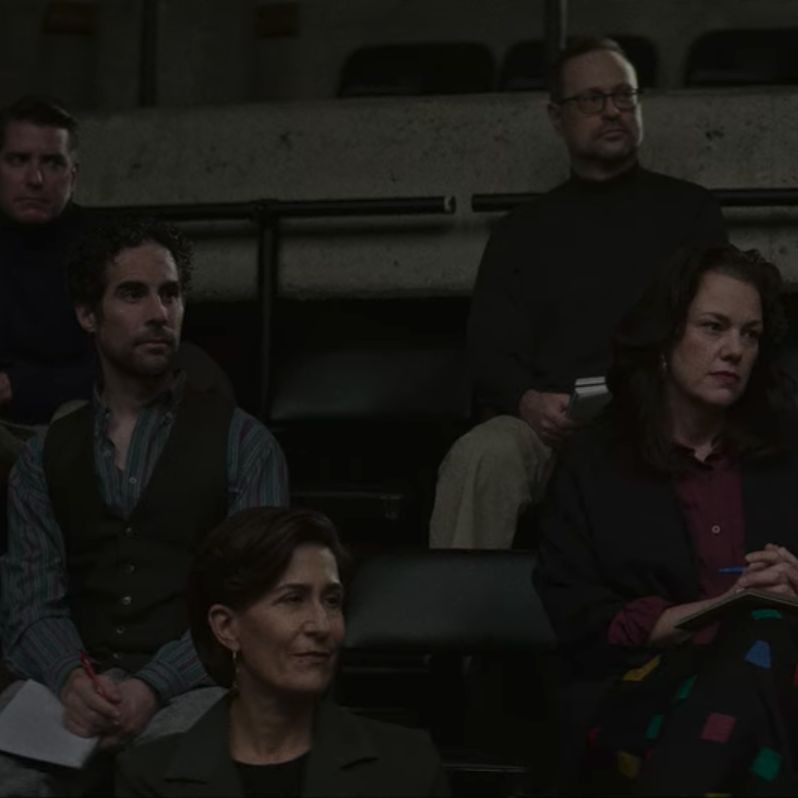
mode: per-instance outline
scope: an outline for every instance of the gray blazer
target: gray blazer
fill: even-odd
[[[448,784],[440,759],[427,733],[358,717],[326,700],[320,708],[305,777],[303,796],[378,796],[386,798],[402,796],[449,796]],[[187,732],[169,736],[129,749],[118,757],[116,791],[118,797],[159,796],[163,798],[215,797],[244,798],[236,767],[229,753],[229,746],[226,698],[218,702]]]

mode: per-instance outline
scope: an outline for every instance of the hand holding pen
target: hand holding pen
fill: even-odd
[[[755,589],[791,597],[798,597],[798,559],[787,548],[773,544],[767,544],[763,550],[749,553],[745,558],[748,564],[740,566],[731,566],[719,569],[718,573],[736,574],[740,575],[736,585],[737,589]]]
[[[84,653],[80,658],[82,665],[70,673],[60,695],[64,708],[64,725],[70,731],[82,737],[92,737],[112,733],[117,729],[121,715],[119,705],[121,698],[118,688],[111,679],[105,676],[98,676]]]
[[[108,701],[109,699],[107,694],[103,688],[94,670],[90,660],[85,651],[80,651],[80,658],[82,666],[99,696]]]

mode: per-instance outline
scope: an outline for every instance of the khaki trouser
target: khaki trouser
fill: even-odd
[[[455,442],[440,467],[434,508],[430,526],[430,548],[509,549],[512,545],[520,515],[526,506],[540,500],[549,477],[553,458],[552,452],[526,422],[516,417],[505,415],[496,417],[475,427]]]

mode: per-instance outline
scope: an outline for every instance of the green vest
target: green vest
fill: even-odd
[[[181,636],[188,629],[187,578],[193,552],[199,540],[226,517],[228,509],[227,441],[234,406],[230,399],[213,390],[201,391],[188,384],[163,451],[133,513],[126,520],[105,505],[101,497],[94,464],[93,413],[91,404],[53,423],[44,442],[43,462],[54,516],[64,536],[68,580],[65,600],[87,652],[105,668],[116,666],[134,672],[144,666],[162,645]]]

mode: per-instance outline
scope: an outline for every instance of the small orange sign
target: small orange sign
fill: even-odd
[[[294,2],[273,2],[258,6],[256,12],[256,32],[258,38],[272,38],[297,36],[299,32],[299,5]]]
[[[42,23],[42,29],[43,33],[81,35],[88,36],[95,35],[97,28],[97,2],[79,2],[66,1],[52,2],[48,3],[44,12]]]

